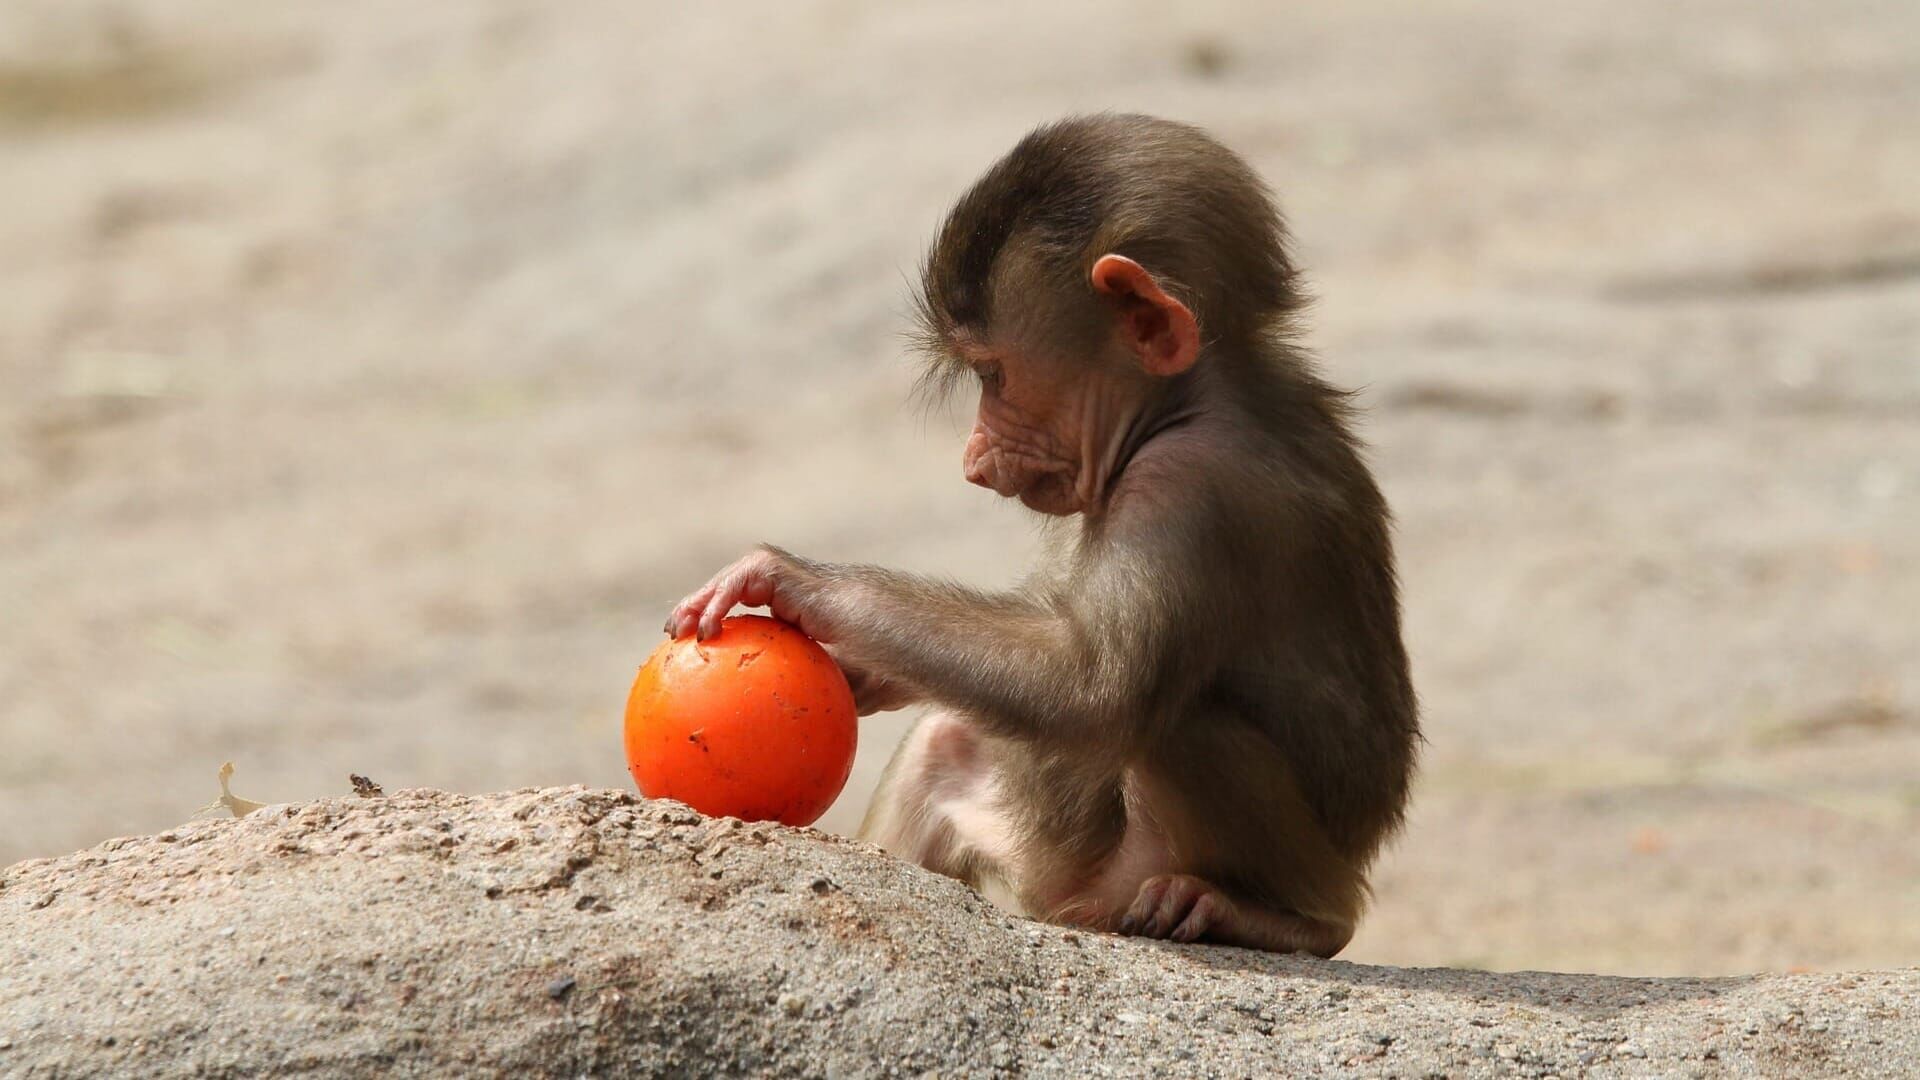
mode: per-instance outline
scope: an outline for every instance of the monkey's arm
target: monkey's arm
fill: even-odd
[[[834,636],[834,650],[862,668],[917,686],[926,698],[964,711],[1003,735],[1037,734],[1040,726],[1065,731],[1097,723],[1095,716],[1123,710],[1134,695],[1095,674],[1097,659],[1089,643],[1074,632],[1070,615],[1062,606],[1029,594],[988,592],[877,567],[822,564],[793,559],[796,607],[818,612]]]
[[[964,710],[988,728],[1013,737],[1112,735],[1116,725],[1147,724],[1210,669],[1221,612],[1205,612],[1205,589],[1222,578],[1222,567],[1194,567],[1190,530],[1178,530],[1145,544],[1123,537],[1071,579],[1070,588],[1043,594],[986,592],[877,567],[815,563],[769,547],[743,558],[677,606],[667,625],[668,633],[711,635],[734,604],[761,605],[830,646],[852,666],[879,679],[911,686],[923,696]]]

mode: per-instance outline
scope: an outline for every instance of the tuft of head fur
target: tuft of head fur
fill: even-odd
[[[1195,313],[1206,345],[1256,345],[1287,336],[1292,316],[1304,305],[1282,218],[1266,186],[1244,160],[1197,127],[1144,115],[1111,113],[1071,117],[1034,129],[974,183],[949,212],[924,261],[914,303],[918,324],[912,339],[929,362],[923,386],[937,393],[967,372],[951,348],[960,339],[984,340],[1011,318],[1031,323],[1056,340],[1085,342],[1085,335],[1106,325],[1112,313],[1088,280],[1093,263],[1104,254],[1120,254],[1139,263]]]

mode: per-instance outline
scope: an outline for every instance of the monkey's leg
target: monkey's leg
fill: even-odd
[[[1190,875],[1168,874],[1144,880],[1132,905],[1119,924],[1122,933],[1181,942],[1203,941],[1280,952],[1307,952],[1324,958],[1333,956],[1351,940],[1352,928],[1285,912],[1264,909],[1234,898],[1202,879]]]
[[[1005,862],[1014,837],[998,804],[990,749],[970,721],[951,713],[935,712],[925,717],[912,729],[890,762],[860,830],[860,836],[901,857],[984,889],[990,884],[1003,883]]]

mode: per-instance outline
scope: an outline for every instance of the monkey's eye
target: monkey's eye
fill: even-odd
[[[974,370],[983,388],[990,389],[997,391],[1001,386],[1003,381],[1003,372],[1000,364],[989,362],[974,365]]]

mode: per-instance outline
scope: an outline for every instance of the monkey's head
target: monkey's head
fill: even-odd
[[[1285,330],[1288,316],[1300,306],[1281,219],[1260,179],[1239,157],[1194,127],[1144,116],[1103,114],[1069,119],[1034,130],[975,182],[949,213],[925,261],[917,300],[920,344],[930,359],[928,386],[947,391],[973,376],[981,388],[976,422],[965,447],[966,478],[1046,514],[1070,514],[1098,507],[1138,427],[1200,366],[1249,360],[1260,350],[1243,347]]]

